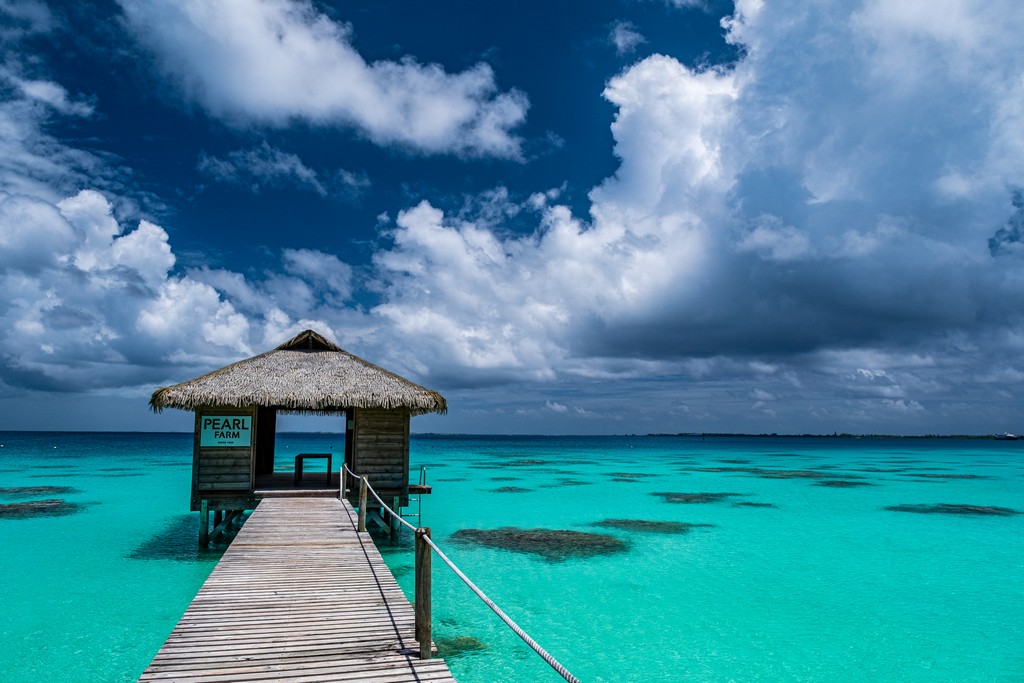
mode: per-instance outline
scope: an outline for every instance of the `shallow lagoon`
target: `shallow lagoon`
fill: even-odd
[[[423,519],[442,548],[503,608],[576,675],[587,681],[1016,681],[1024,678],[1024,514],[959,514],[941,505],[1024,510],[1024,446],[1019,442],[924,440],[630,437],[546,438],[413,438],[412,465],[426,465],[434,493],[423,498]],[[195,546],[196,514],[188,514],[191,434],[48,434],[0,433],[0,489],[62,485],[72,490],[41,492],[36,499],[59,499],[76,506],[73,514],[0,518],[6,614],[0,624],[0,676],[6,681],[131,681],[143,670],[214,565],[220,549],[201,552]],[[435,638],[444,642],[459,683],[560,680],[441,564],[434,562]],[[560,557],[452,541],[451,536],[462,529],[494,530],[505,526],[613,536],[629,548],[622,552]],[[339,447],[335,435],[281,435],[277,452],[284,468],[296,451]],[[412,591],[412,545],[407,537],[399,547],[381,547],[403,587]],[[866,482],[856,486],[820,486],[821,481]],[[0,504],[33,501],[34,497],[1,497]],[[657,529],[687,529],[686,533],[651,533]]]

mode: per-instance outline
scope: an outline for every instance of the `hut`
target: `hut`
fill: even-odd
[[[155,413],[169,407],[195,412],[191,510],[201,512],[200,540],[204,543],[210,511],[214,512],[215,528],[225,512],[225,522],[240,511],[251,509],[266,495],[338,495],[339,478],[330,453],[306,453],[295,455],[295,472],[275,472],[275,437],[278,412],[342,416],[345,438],[344,461],[352,471],[365,476],[382,497],[404,507],[410,498],[409,467],[410,419],[412,415],[447,412],[447,402],[438,392],[422,387],[346,351],[313,330],[307,330],[274,349],[176,385],[157,388],[149,402]],[[309,459],[326,459],[327,474],[303,475],[303,467]],[[414,493],[428,493],[430,488],[415,486]]]

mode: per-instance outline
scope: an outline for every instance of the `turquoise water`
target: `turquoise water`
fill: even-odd
[[[434,493],[423,498],[423,521],[446,552],[527,631],[583,681],[1024,681],[1024,515],[918,514],[884,509],[896,505],[959,504],[1024,509],[1024,442],[925,440],[627,437],[555,438],[417,438],[412,439],[412,466],[426,465]],[[82,506],[71,515],[0,520],[3,609],[0,615],[0,679],[7,681],[132,681],[147,665],[215,563],[222,549],[200,552],[195,546],[197,515],[188,513],[192,435],[0,433],[0,487],[69,486],[75,491],[0,498],[0,504],[55,497]],[[448,647],[454,638],[471,637],[480,645],[448,659],[459,683],[560,680],[439,562],[434,564],[435,639]],[[606,533],[629,543],[626,552],[553,562],[531,554],[458,544],[449,537],[463,528],[491,529],[506,526]],[[677,535],[594,527],[605,518],[708,524]],[[294,452],[340,448],[336,436],[280,435],[278,467],[287,468]],[[412,546],[406,537],[397,548],[381,543],[384,556],[409,594],[412,582]],[[735,493],[716,502],[675,504],[656,493]],[[822,486],[823,477],[848,482],[846,486]]]

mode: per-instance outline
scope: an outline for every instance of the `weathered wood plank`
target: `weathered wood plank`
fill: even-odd
[[[201,463],[203,468],[228,466],[235,467],[248,467],[249,463],[248,458],[244,455],[228,457],[204,457]]]
[[[248,472],[241,472],[237,470],[217,471],[223,468],[214,468],[215,471],[209,472],[201,468],[199,475],[200,480],[213,482],[220,481],[248,480],[249,476]]]
[[[245,491],[249,489],[249,485],[248,482],[238,482],[234,483],[226,482],[215,482],[207,483],[200,481],[197,486],[197,490],[205,492],[210,491],[229,491],[233,490],[240,491]]]
[[[232,681],[360,681],[366,683],[454,683],[446,664],[441,659],[421,660],[415,636],[415,614],[368,535],[356,531],[356,514],[349,503],[329,498],[269,498],[260,502],[139,681],[214,683]]]

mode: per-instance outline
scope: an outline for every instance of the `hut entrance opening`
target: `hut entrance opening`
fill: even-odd
[[[350,428],[353,424],[354,409],[341,410],[333,414],[315,417],[312,422],[306,417],[300,423],[283,408],[257,408],[256,415],[257,430],[253,447],[253,483],[257,491],[302,491],[311,492],[329,489],[332,495],[337,495],[340,484],[340,469],[343,462],[352,467]],[[306,430],[320,426],[321,422],[324,429],[312,432]]]

